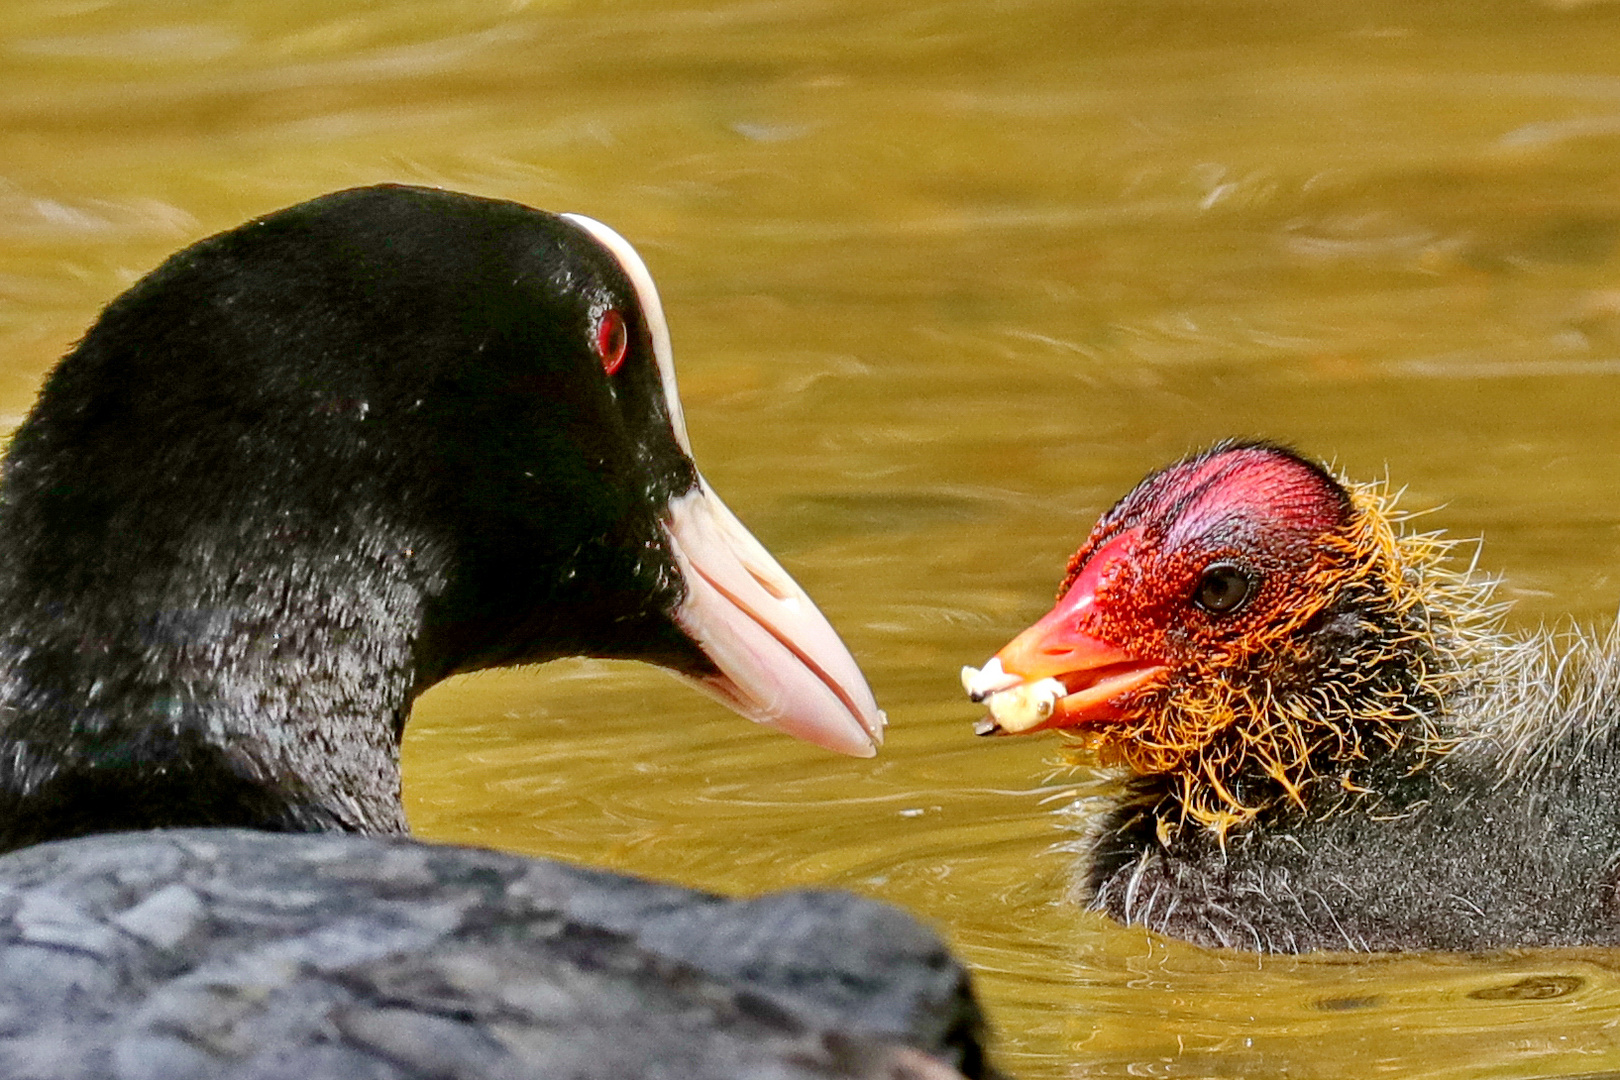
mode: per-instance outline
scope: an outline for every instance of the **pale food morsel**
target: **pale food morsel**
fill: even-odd
[[[998,691],[1008,689],[1018,685],[1024,681],[1023,677],[1005,672],[999,657],[992,657],[982,669],[964,665],[961,671],[961,677],[964,689],[972,701],[976,703],[984,701],[988,696]]]
[[[973,700],[986,703],[991,716],[975,728],[977,734],[992,734],[997,732],[1020,733],[1037,728],[1051,716],[1057,703],[1067,692],[1065,686],[1056,678],[1046,678],[1030,684],[1002,670],[999,658],[992,658],[982,670],[966,666],[962,670],[962,679],[965,690]]]
[[[1056,678],[1046,678],[1034,683],[1024,684],[992,694],[986,701],[992,717],[1002,730],[1011,733],[1020,733],[1037,728],[1051,716],[1057,703],[1067,693],[1064,685]]]

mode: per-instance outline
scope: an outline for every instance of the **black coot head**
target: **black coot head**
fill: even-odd
[[[150,653],[195,651],[200,665],[231,646],[220,635],[279,640],[290,617],[361,635],[378,626],[404,628],[414,689],[457,671],[576,654],[647,659],[682,672],[747,715],[844,752],[872,753],[882,722],[857,668],[813,605],[706,488],[689,454],[662,309],[645,266],[624,239],[592,220],[430,189],[379,187],[337,193],[279,212],[185,249],[118,299],[53,375],[14,443],[4,482],[9,592],[32,597],[42,618],[71,619]]]

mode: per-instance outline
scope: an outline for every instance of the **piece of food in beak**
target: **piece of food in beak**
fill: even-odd
[[[1102,724],[1121,718],[1120,705],[1127,695],[1154,680],[1167,669],[1155,660],[1138,657],[1084,630],[1094,603],[1098,573],[1083,573],[1050,612],[1003,647],[982,669],[963,668],[963,686],[972,700],[986,704],[991,715],[974,728],[978,734],[1020,734],[1038,730]]]
[[[991,714],[976,727],[976,734],[1010,733],[1015,734],[1040,728],[1053,714],[1056,704],[1066,693],[1064,685],[1055,678],[1046,678],[1033,683],[1026,683],[1001,671],[999,658],[993,658],[983,670],[964,666],[962,673],[964,686],[972,700],[985,702]],[[1000,689],[981,689],[999,684]],[[1015,680],[1009,684],[1007,678]]]

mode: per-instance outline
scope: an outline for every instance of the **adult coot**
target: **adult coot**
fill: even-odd
[[[1450,949],[1620,943],[1620,763],[1615,646],[1586,635],[1512,637],[1503,633],[1489,582],[1437,535],[1409,532],[1383,488],[1342,481],[1325,468],[1275,446],[1232,442],[1153,474],[1103,516],[1070,562],[1056,607],[979,669],[964,669],[967,692],[990,707],[983,735],[1065,728],[1115,772],[1115,781],[1086,801],[1079,894],[1118,920],[1207,945],[1265,951]]]
[[[710,491],[690,458],[663,314],[648,272],[628,244],[599,223],[431,189],[387,187],[341,192],[268,216],[183,250],[116,300],[51,376],[9,448],[0,500],[0,847],[111,829],[190,825],[403,832],[397,748],[413,698],[455,672],[576,655],[645,659],[687,675],[742,712],[846,753],[874,753],[882,721],[859,670],[811,602]]]
[[[375,836],[273,836],[257,831],[402,834],[398,745],[414,697],[452,673],[571,655],[639,658],[677,671],[745,715],[846,754],[874,754],[883,720],[856,665],[811,601],[713,495],[690,458],[663,313],[647,269],[623,238],[593,221],[433,189],[380,187],[336,193],[265,217],[181,251],[115,301],[51,376],[12,443],[0,485],[0,848],[20,849],[0,860],[0,1074],[39,1077],[321,1076],[930,1075],[945,1069],[907,1043],[982,1071],[966,978],[933,936],[894,910],[848,897],[791,894],[749,904],[492,853]]]

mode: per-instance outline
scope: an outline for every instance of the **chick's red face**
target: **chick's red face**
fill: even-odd
[[[1192,459],[1149,478],[1105,515],[1070,563],[1059,601],[1049,613],[1003,648],[983,671],[963,676],[970,694],[989,701],[997,728],[1006,731],[1107,724],[1149,707],[1167,686],[1200,678],[1215,669],[1250,662],[1256,653],[1271,647],[1311,601],[1310,592],[1325,553],[1324,539],[1343,526],[1348,510],[1343,490],[1321,470],[1287,453],[1267,447],[1235,447]]]

